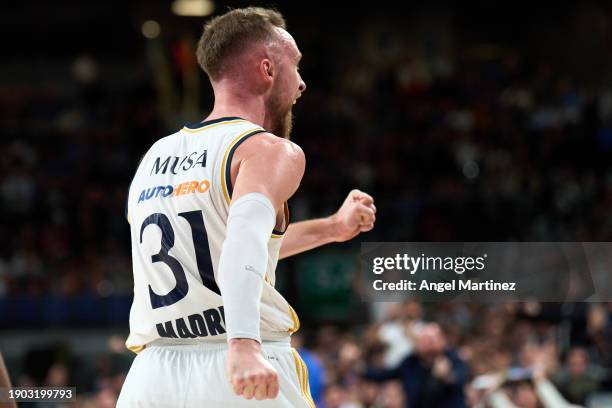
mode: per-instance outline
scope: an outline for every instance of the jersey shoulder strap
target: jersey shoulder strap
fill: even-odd
[[[267,131],[260,126],[248,121],[240,119],[236,120],[232,119],[221,122],[217,122],[211,125],[206,125],[201,129],[205,129],[210,126],[208,132],[213,132],[223,138],[216,153],[218,156],[216,161],[217,167],[215,172],[219,177],[218,181],[220,184],[224,200],[227,205],[230,203],[233,189],[231,181],[231,165],[233,156],[238,147],[247,139],[257,134]],[[221,127],[223,123],[230,124],[231,121],[231,126],[225,126]]]

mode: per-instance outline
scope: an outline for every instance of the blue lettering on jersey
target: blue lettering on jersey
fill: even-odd
[[[170,169],[170,173],[176,175],[182,171],[187,171],[197,166],[206,167],[207,155],[207,150],[205,150],[201,153],[193,152],[184,157],[172,156],[167,156],[165,159],[161,157],[156,158],[151,169],[150,175],[157,174],[166,174]]]
[[[194,314],[165,322],[156,324],[156,328],[159,336],[167,338],[190,338],[214,336],[227,332],[224,327],[225,321],[223,306],[218,308],[208,309],[199,314]]]

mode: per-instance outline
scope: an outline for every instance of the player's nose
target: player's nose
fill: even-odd
[[[300,83],[298,89],[301,92],[299,93],[303,93],[306,89],[306,83],[300,77]]]

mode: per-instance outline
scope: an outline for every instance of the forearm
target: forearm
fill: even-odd
[[[374,226],[376,209],[372,197],[358,190],[352,190],[338,211],[329,217],[299,222],[288,226],[280,251],[280,259],[284,258],[333,242],[342,242],[352,239],[360,233],[370,231]]]
[[[267,241],[274,224],[275,212],[273,206],[266,197],[258,193],[252,193],[243,196],[231,205],[227,224],[226,235],[219,262],[218,283],[222,295],[228,340],[235,339],[251,339],[261,342],[260,331],[260,306],[263,281],[267,265]]]
[[[0,388],[10,388],[11,386],[10,378],[7,371],[3,360],[1,354],[0,356]],[[13,402],[7,402],[5,403],[0,403],[0,407],[13,408],[17,405]]]
[[[284,258],[336,241],[335,234],[336,230],[334,216],[329,217],[304,221],[289,225],[284,237],[280,252],[280,259]]]

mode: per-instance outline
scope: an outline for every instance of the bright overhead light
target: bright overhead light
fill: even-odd
[[[213,0],[174,0],[171,7],[174,14],[181,16],[195,16],[200,17],[209,15],[213,13],[215,6]]]
[[[153,39],[158,37],[161,31],[161,30],[160,26],[158,22],[153,20],[149,20],[145,22],[144,22],[141,28],[142,35],[148,39]]]

